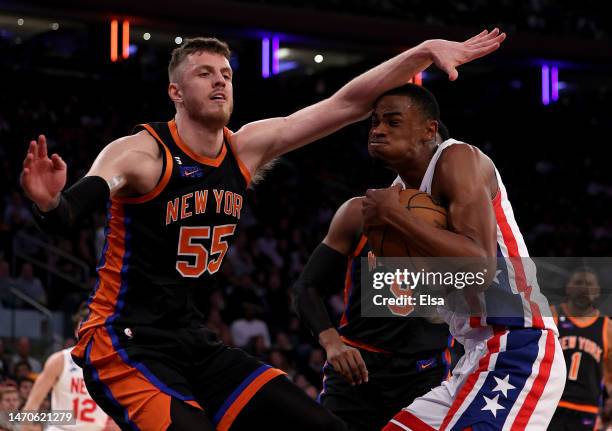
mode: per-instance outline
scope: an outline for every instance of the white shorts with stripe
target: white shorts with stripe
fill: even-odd
[[[554,413],[563,391],[566,377],[566,367],[560,345],[553,330],[499,328],[495,330],[489,327],[485,338],[481,341],[467,340],[465,345],[466,353],[459,361],[450,379],[416,400],[397,414],[382,431],[491,431],[495,430],[512,431],[526,430],[531,431],[545,431]]]

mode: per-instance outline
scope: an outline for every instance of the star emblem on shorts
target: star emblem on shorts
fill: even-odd
[[[509,375],[505,375],[507,376],[503,379],[501,379],[495,376],[493,376],[497,384],[495,388],[491,392],[500,391],[507,399],[508,395],[508,390],[515,389],[517,388],[515,387],[509,383]]]
[[[485,399],[486,405],[480,410],[485,411],[490,411],[496,419],[496,414],[497,410],[506,409],[498,403],[499,394],[498,394],[493,398],[491,399],[483,395],[484,401]]]
[[[495,284],[499,284],[500,283],[498,277],[501,272],[504,272],[501,270],[496,270],[496,272],[494,278],[492,282]]]

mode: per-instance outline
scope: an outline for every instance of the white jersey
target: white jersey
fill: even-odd
[[[51,403],[52,410],[67,410],[72,411],[76,418],[76,425],[54,425],[47,428],[47,430],[59,431],[59,430],[82,431],[96,431],[104,429],[108,420],[107,416],[97,404],[92,399],[87,391],[83,377],[82,369],[74,363],[70,354],[72,348],[61,350],[63,357],[63,369],[59,377],[52,390]]]
[[[498,264],[496,280],[486,292],[479,294],[483,312],[481,316],[475,317],[448,310],[441,306],[439,312],[449,325],[451,334],[465,345],[464,341],[477,342],[491,337],[493,325],[518,328],[552,329],[557,334],[557,329],[548,307],[548,302],[540,292],[537,280],[535,263],[529,257],[528,251],[522,235],[515,220],[513,210],[499,172],[495,169],[498,186],[498,192],[493,200],[493,204],[497,225],[497,248]],[[443,151],[451,145],[468,145],[453,139],[449,139],[439,145],[429,164],[419,189],[430,195],[436,166]],[[503,294],[504,301],[486,301],[487,296],[495,294]],[[393,184],[404,184],[398,175]],[[512,311],[499,310],[500,305]]]

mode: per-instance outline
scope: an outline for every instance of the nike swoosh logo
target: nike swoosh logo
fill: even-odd
[[[431,361],[431,362],[425,364],[421,364],[421,368],[424,369],[425,369],[429,367],[435,363],[435,361]]]
[[[190,176],[196,173],[200,172],[199,168],[198,170],[189,171],[185,171],[184,174],[186,176]]]

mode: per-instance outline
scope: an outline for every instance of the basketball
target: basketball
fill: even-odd
[[[400,203],[414,215],[434,227],[441,229],[447,229],[447,212],[431,195],[416,189],[405,189],[400,192]],[[405,256],[418,256],[418,253],[410,249],[410,245],[403,235],[390,226],[377,226],[369,230],[368,235],[368,241],[373,251],[376,256],[398,257]]]

